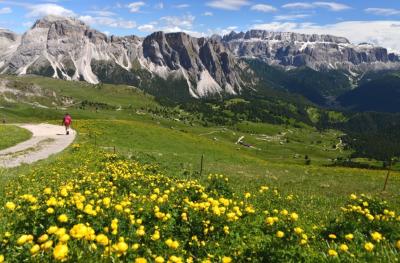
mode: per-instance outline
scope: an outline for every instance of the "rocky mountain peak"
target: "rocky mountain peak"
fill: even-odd
[[[8,39],[10,41],[16,41],[18,39],[19,35],[7,29],[0,29],[0,38],[3,39]]]
[[[303,34],[288,32],[276,32],[261,30],[251,30],[247,32],[231,32],[224,36],[213,35],[207,38],[197,38],[181,32],[175,33],[155,32],[144,38],[133,36],[108,36],[90,27],[76,18],[53,16],[47,16],[36,21],[32,28],[20,36],[6,30],[0,30],[0,72],[18,74],[36,74],[71,80],[84,80],[91,83],[106,82],[126,83],[136,85],[141,82],[141,74],[145,71],[149,73],[150,78],[159,77],[165,79],[182,79],[186,82],[190,95],[197,98],[220,94],[239,94],[244,87],[253,85],[250,68],[245,59],[257,59],[267,64],[284,68],[288,70],[297,67],[307,67],[318,70],[340,69],[352,75],[382,69],[399,68],[400,61],[398,56],[390,53],[384,48],[364,44],[353,45],[346,38],[328,35]]]
[[[304,34],[289,32],[278,32],[262,30],[249,30],[251,31],[237,33],[233,31],[223,37],[223,40],[227,42],[237,40],[235,41],[246,40],[259,40],[272,41],[272,40],[288,42],[328,42],[338,44],[350,44],[349,40],[343,37],[339,37],[330,35]]]
[[[88,28],[88,26],[82,21],[76,18],[70,17],[65,17],[53,15],[49,15],[44,17],[37,20],[36,21],[33,25],[31,29],[38,28],[48,28],[52,26],[53,24],[73,26],[74,27]]]

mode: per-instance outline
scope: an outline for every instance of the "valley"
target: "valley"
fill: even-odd
[[[204,37],[182,32],[158,31],[142,36],[116,36],[96,30],[86,23],[88,17],[48,15],[37,19],[24,33],[18,34],[5,29],[0,29],[0,151],[0,214],[0,262],[189,262],[398,262],[400,247],[400,110],[398,101],[400,85],[400,57],[389,49],[368,43],[354,43],[341,36],[270,31],[254,29]],[[65,136],[69,124],[63,116],[72,116],[72,130]],[[322,6],[320,1],[312,4],[294,3],[303,7]],[[143,3],[129,4],[131,11],[147,5]],[[326,7],[344,8],[330,3],[321,3]],[[96,10],[113,17],[113,12]],[[265,5],[251,7],[265,10]]]

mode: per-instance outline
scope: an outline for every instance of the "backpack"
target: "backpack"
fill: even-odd
[[[64,120],[64,124],[66,125],[70,125],[72,121],[71,115],[70,117],[69,115],[65,117]]]

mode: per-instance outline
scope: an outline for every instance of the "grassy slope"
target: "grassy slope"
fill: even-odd
[[[16,126],[8,125],[0,125],[0,139],[1,137],[0,144],[0,150],[13,146],[21,142],[29,139],[32,135],[28,130]]]
[[[385,177],[385,171],[371,171],[355,169],[325,167],[331,159],[347,154],[332,149],[332,145],[337,143],[338,131],[330,131],[322,134],[311,128],[298,129],[287,127],[264,124],[243,123],[233,127],[202,127],[175,120],[176,116],[165,118],[148,113],[142,114],[137,112],[142,108],[153,108],[158,107],[154,99],[130,87],[106,85],[99,89],[87,84],[32,77],[26,77],[21,81],[38,83],[43,88],[53,90],[60,96],[73,97],[77,103],[86,99],[96,103],[105,103],[111,107],[96,111],[92,106],[81,110],[75,107],[67,108],[75,120],[74,124],[80,135],[77,142],[95,144],[99,147],[116,147],[117,151],[129,155],[143,162],[158,163],[167,174],[179,177],[186,176],[195,176],[199,170],[201,154],[205,155],[204,173],[222,173],[230,177],[236,190],[256,190],[259,185],[266,184],[277,186],[286,193],[293,193],[301,196],[302,208],[310,212],[309,217],[324,218],[335,211],[332,207],[340,207],[347,195],[353,192],[375,194],[379,194]],[[40,104],[48,105],[51,109],[33,108],[28,104],[9,105],[4,109],[0,109],[0,116],[19,121],[57,121],[65,110],[51,106],[51,101],[43,99]],[[394,173],[390,182],[389,190],[385,197],[399,208],[400,204],[396,196],[396,191],[400,186],[399,174]],[[256,149],[245,148],[234,144],[241,135],[245,136],[245,141],[257,147]],[[262,135],[276,136],[283,133],[287,135],[271,142],[257,140]],[[6,173],[10,176],[26,172],[28,168],[23,167]],[[308,155],[312,160],[310,166],[304,166],[304,155]],[[115,110],[121,106],[123,110]]]

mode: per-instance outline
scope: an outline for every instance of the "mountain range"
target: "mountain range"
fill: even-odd
[[[259,91],[266,88],[283,89],[300,94],[317,104],[326,105],[342,104],[354,109],[351,98],[363,96],[358,88],[361,83],[366,81],[365,76],[371,77],[376,72],[397,72],[400,68],[400,57],[382,47],[377,47],[367,43],[353,44],[346,38],[328,35],[310,35],[286,32],[273,32],[258,30],[237,33],[233,32],[224,36],[215,35],[205,38],[197,38],[184,33],[173,33],[155,32],[146,37],[130,36],[120,37],[107,35],[91,28],[83,22],[75,18],[48,16],[36,21],[28,31],[20,35],[4,29],[0,31],[0,73],[5,74],[34,74],[69,80],[80,80],[95,84],[102,82],[119,83],[134,85],[147,90],[156,95],[165,94],[172,97],[195,98],[238,96],[249,91]],[[398,79],[391,78],[395,85],[391,89],[400,89]],[[364,109],[357,101],[357,107]],[[367,89],[369,97],[372,89]],[[368,106],[365,110],[375,110]],[[383,90],[374,90],[379,93]]]

